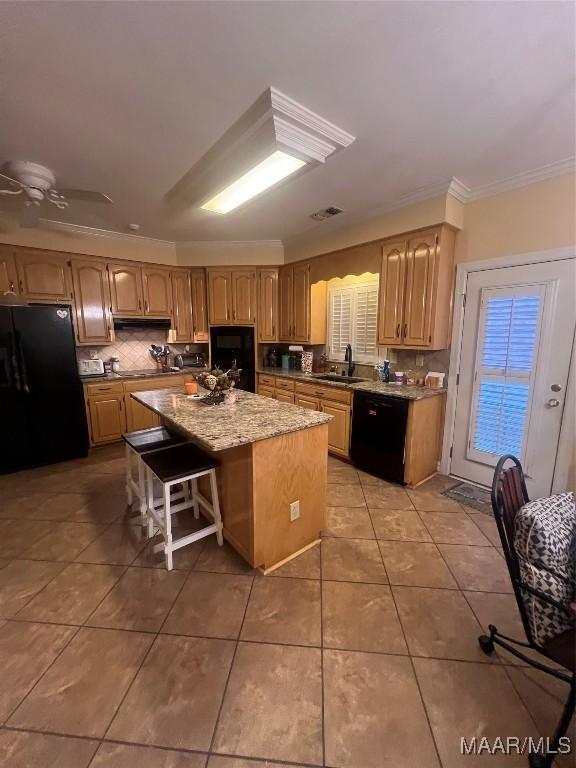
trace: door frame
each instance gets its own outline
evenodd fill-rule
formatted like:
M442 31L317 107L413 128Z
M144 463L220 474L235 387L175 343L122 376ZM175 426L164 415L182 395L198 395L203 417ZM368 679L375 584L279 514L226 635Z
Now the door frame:
M452 328L446 408L442 449L439 471L443 474L449 475L451 470L451 461L450 452L454 438L457 395L457 377L460 368L462 339L464 322L465 300L469 274L476 272L518 266L524 266L576 258L576 246L567 246L544 251L537 251L469 262L461 262L456 265ZM566 407L567 402L576 402L576 333L572 343L569 373L557 454L552 483L552 492L560 492L568 489L571 469L570 456L573 449L573 440L575 415L572 409Z

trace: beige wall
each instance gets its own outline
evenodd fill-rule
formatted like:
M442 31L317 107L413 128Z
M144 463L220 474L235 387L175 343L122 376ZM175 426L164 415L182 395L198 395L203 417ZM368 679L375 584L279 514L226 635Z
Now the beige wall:
M534 251L546 250L576 244L576 176L570 173L465 204L464 225L456 240L456 262L467 262Z
M206 242L182 243L176 244L176 248L178 263L182 266L272 265L281 265L284 260L284 248L281 241L243 242Z
M285 243L284 254L286 263L300 260L396 234L402 232L427 226L445 221L447 216L453 214L452 209L447 213L446 196L444 195L417 204L383 214L363 222L330 232L320 232L316 235L306 234Z
M65 252L78 253L112 258L151 262L173 265L177 265L176 250L174 245L148 239L133 237L125 239L54 231L38 228L34 229L13 229L0 227L0 243L40 248Z

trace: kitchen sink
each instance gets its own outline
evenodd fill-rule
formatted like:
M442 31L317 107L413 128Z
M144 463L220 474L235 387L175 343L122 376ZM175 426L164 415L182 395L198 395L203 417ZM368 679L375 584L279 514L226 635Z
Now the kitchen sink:
M326 381L345 383L349 383L349 384L362 382L368 379L342 375L332 374L330 375L325 375L315 376L315 378L319 380Z

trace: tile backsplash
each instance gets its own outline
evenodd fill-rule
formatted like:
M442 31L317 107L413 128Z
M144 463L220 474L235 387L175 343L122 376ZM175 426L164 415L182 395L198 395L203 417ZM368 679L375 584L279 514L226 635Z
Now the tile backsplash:
M140 370L154 367L155 363L149 353L151 344L162 345L166 344L166 332L143 329L141 330L132 330L116 331L114 343L104 346L80 347L76 349L77 359L90 359L90 350L96 350L98 358L107 361L112 357L117 357L120 362L120 370ZM208 344L189 344L190 351L204 352L207 356ZM185 352L185 344L169 344L170 350L175 353Z
M449 368L450 350L427 351L423 350L401 350L378 348L378 360L380 364L386 359L390 359L390 367L392 371L407 371L420 369L425 373L432 371L447 373ZM258 365L266 365L267 354L271 348L277 349L278 357L288 352L288 344L260 344L258 354ZM374 364L367 364L355 363L355 375L371 379L375 376L374 369ZM319 365L320 357L325 351L325 347L321 345L314 346L304 345L304 348L313 352L315 369ZM347 366L343 360L328 360L327 366L336 365L339 371ZM417 367L416 356L422 356L422 365Z

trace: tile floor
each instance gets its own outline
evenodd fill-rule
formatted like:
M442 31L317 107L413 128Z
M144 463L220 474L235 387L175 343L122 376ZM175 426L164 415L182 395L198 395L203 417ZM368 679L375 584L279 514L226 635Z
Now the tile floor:
M254 572L228 547L219 548L212 537L176 553L174 571L168 574L124 506L122 450L116 446L95 450L89 459L0 478L0 765L15 768L243 768L323 766L338 768L456 768L477 765L527 765L524 757L473 758L460 756L460 736L549 735L555 723L564 693L562 685L504 655L490 659L479 651L476 639L483 625L494 621L510 632L522 632L493 520L440 495L448 480L439 476L413 492L388 484L332 458L329 462L329 509L322 544L267 577ZM195 523L181 518L184 528Z

